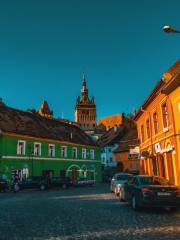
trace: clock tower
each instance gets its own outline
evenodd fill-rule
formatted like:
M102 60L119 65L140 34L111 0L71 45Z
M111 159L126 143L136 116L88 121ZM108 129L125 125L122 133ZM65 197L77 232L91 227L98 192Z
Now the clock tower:
M76 101L75 114L75 122L77 122L79 127L83 130L90 133L94 131L96 126L96 106L94 101L94 97L93 96L91 100L88 95L88 90L86 86L86 82L85 75L83 75L82 85L81 92L81 97L78 96Z

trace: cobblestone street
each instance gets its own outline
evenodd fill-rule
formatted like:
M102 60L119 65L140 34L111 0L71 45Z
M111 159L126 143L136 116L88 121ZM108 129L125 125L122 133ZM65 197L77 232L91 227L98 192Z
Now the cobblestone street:
M39 191L26 191L15 194L12 193L0 194L0 239L3 240L26 240L35 239L39 240L46 239L52 240L59 239L63 240L84 239L112 239L114 240L119 239L124 240L131 239L159 239L180 239L180 211L176 212L171 212L163 210L146 210L139 212L135 212L125 203L120 203L116 197L109 191L109 185L99 185L95 187L79 188L73 188L66 190L54 190L41 192Z

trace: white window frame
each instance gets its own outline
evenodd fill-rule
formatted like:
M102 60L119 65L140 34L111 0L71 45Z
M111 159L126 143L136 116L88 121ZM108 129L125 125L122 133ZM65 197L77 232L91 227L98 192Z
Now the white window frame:
M77 158L77 147L73 147L72 150L72 156L73 158ZM73 151L75 150L75 156L73 155L74 153Z
M146 129L146 133L147 139L150 139L151 138L151 134L150 123L150 118L146 118L145 124L146 126L145 125ZM148 133L147 122L149 122L149 135L148 137Z
M61 146L61 158L67 158L67 146ZM63 147L65 151L64 152L64 157L62 153Z
M95 159L94 149L90 149L90 159L93 160Z
M26 141L22 140L18 140L17 145L17 154L20 155L25 155L26 151L25 152L26 148ZM23 143L23 149L22 153L20 153L19 144L19 143Z
M34 156L41 156L41 143L37 142L34 142ZM39 154L36 153L35 148L36 145L39 145L40 146L39 153Z
M153 127L153 131L154 135L157 135L159 133L160 129L159 128L158 115L157 109L155 109L152 113L152 117ZM155 128L154 119L154 115L156 112L157 120L157 132L155 132Z
M163 132L167 132L169 129L169 114L167 105L167 101L163 101L161 104L161 116L162 120ZM166 122L167 120L167 125L165 128L164 123L163 109L163 105L166 104L167 115L166 118L167 116Z
M87 157L87 152L86 148L82 148L82 159L86 159Z
M53 157L55 157L55 144L49 144L48 147L48 156ZM52 150L53 148L52 153L52 155L50 150L51 148L52 147L53 147Z

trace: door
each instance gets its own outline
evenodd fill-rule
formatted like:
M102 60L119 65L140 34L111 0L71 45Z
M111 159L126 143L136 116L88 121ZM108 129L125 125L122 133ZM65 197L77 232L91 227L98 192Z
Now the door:
M72 182L75 183L77 182L77 170L78 169L74 168L72 170Z
M172 157L172 153L170 152L168 152L166 156L167 156L167 162L168 170L169 180L173 185L175 183L174 174L173 161Z

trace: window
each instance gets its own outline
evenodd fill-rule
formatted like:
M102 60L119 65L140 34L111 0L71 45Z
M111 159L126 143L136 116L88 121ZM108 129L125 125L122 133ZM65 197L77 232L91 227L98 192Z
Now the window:
M53 144L49 144L48 155L51 157L55 157L55 145Z
M67 147L66 146L62 146L61 149L61 156L62 158L66 158L67 156Z
M144 127L145 126L141 125L141 141L144 142Z
M41 143L34 143L34 155L36 156L40 156L41 154Z
M90 159L94 159L94 150L92 148L90 151Z
M72 156L73 158L77 158L77 149L78 148L74 147L72 149Z
M158 117L156 112L154 112L153 115L154 131L154 133L157 134L158 132Z
M164 128L167 128L168 126L168 116L167 105L165 102L161 107L162 111L163 125Z
M17 154L20 155L25 155L25 146L26 142L21 140L19 140L17 144Z
M84 147L82 150L82 158L85 159L86 159L86 149Z
M150 120L148 118L146 121L146 128L147 134L147 138L150 138Z
M109 152L111 152L111 148L109 148Z

